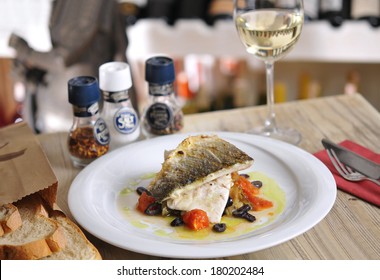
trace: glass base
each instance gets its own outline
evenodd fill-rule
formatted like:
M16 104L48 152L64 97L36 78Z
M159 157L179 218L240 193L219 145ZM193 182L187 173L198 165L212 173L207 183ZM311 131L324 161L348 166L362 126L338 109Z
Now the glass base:
M266 127L259 127L254 129L247 131L247 133L252 134L264 136L275 139L283 141L294 145L298 145L301 141L302 137L300 133L297 130L289 128L272 128L270 129Z

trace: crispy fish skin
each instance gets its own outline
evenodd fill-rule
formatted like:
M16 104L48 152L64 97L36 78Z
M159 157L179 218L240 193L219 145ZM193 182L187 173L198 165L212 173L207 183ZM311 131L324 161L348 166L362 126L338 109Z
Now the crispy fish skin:
M182 141L175 150L172 151L164 162L160 171L149 185L148 189L158 202L162 202L170 196L173 191L179 188L198 186L211 181L221 176L240 170L247 168L252 165L253 159L235 146L228 142L214 135L200 135L196 136L191 136Z

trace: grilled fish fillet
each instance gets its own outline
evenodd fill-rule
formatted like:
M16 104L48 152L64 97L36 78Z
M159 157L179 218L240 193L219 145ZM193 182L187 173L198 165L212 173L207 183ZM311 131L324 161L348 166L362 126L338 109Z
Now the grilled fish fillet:
M210 222L215 223L219 222L223 212L229 195L229 191L232 184L231 173L248 168L253 163L253 159L245 153L230 143L214 135L199 135L197 136L191 136L182 141L175 150L171 151L164 162L160 171L151 182L148 189L158 202L166 202L167 206L172 209L186 211L194 209L201 209L207 212Z

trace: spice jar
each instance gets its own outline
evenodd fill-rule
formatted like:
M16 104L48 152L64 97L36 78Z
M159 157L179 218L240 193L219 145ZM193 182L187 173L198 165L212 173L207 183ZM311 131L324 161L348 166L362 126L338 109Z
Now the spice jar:
M144 136L148 138L160 135L166 135L175 133L179 131L183 128L183 113L176 96L173 85L175 78L175 74L173 61L171 58L160 56L150 58L146 61L145 70L146 68L145 78L149 85L149 99L142 116L142 129Z
M103 98L103 108L101 114L102 117L108 126L110 133L110 150L117 148L134 141L138 139L140 135L140 128L138 116L130 101L128 91L132 86L132 82L129 64L122 62L109 62L100 66L99 71L99 86L102 92Z
M110 135L106 124L99 114L99 106L100 92L97 80L96 78L89 76L80 76L70 79L68 82L68 98L73 107L73 112L74 116L73 120L73 124L70 130L68 140L68 146L71 158L75 167L84 167L97 158L105 154L109 148Z

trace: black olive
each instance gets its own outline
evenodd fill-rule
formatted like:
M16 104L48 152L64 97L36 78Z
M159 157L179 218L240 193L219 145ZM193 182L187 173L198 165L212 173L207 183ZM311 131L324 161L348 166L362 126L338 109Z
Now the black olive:
M224 216L226 213L227 208L233 205L233 201L231 197L229 197L226 203L223 213Z
M233 211L232 214L235 218L236 217L242 218L244 214L251 210L251 206L247 204L246 204L241 207Z
M218 232L224 232L226 229L226 224L224 223L218 223L216 224L212 227L213 231Z
M138 194L138 195L142 195L143 192L145 192L150 196L152 196L150 192L145 188L141 186L137 188L136 191Z
M243 218L250 222L254 222L256 219L256 217L247 212L246 212L242 215L242 219Z
M256 188L260 188L264 185L263 184L261 181L257 180L251 182L253 186L255 186Z
M239 212L235 210L235 211L232 212L232 214L234 217L241 218L244 213L245 213L247 212L241 213L243 212Z
M181 215L182 211L180 210L170 209L172 208L167 207L168 214L171 216L181 217Z
M180 217L175 218L170 224L172 227L175 227L183 225L184 223L183 219Z
M236 210L234 210L240 212L244 213L242 212L247 212L251 210L252 209L250 205L249 204L245 204Z
M142 193L147 191L146 188L140 186L140 187L137 188L136 191L138 195L142 195Z
M148 206L144 212L147 215L151 216L158 215L162 213L162 206L161 204L157 202L153 202Z
M233 205L233 201L231 197L229 197L227 201L225 208L226 206L226 208L232 206Z
M250 177L248 174L243 174L245 173L239 175L247 179Z
M243 206L237 209L238 211L245 212L250 211L252 209L250 205L248 204L244 204Z

